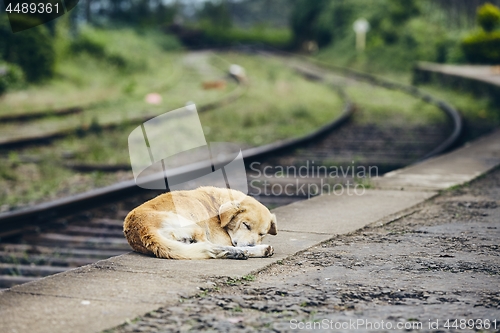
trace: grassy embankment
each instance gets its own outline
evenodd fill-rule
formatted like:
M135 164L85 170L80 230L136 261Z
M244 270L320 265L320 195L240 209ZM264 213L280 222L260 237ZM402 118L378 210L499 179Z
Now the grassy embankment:
M249 87L240 100L216 110L200 114L207 141L217 141L238 142L245 146L254 146L293 136L302 135L335 118L340 114L343 104L339 96L326 86L306 81L275 59L267 59L231 54L222 54L218 56L208 56L207 63L223 72L232 63L237 63L245 67L249 78ZM127 135L140 123L125 122L119 128L112 130L103 130L97 125L90 132L57 140L48 146L30 147L14 151L3 151L0 172L0 182L2 190L0 201L4 210L21 205L39 202L109 184L121 179L131 178L131 172L121 172L107 174L96 172L83 174L72 171L64 166L68 162L98 163L105 164L128 163ZM92 108L93 116L108 117L107 112L114 115L108 119L114 119L124 110L151 110L157 114L180 107L188 100L193 100L199 104L216 99L215 93L222 96L232 89L231 85L223 92L203 91L200 87L204 77L197 75L195 70L183 76L162 93L164 103L153 108L145 103L142 95L130 103L120 102L118 111L116 105L108 105ZM18 124L22 128L36 128L47 122L66 126L64 120L77 118L81 115L39 120L32 123ZM102 124L104 120L99 119L98 124Z
M27 123L2 125L5 134L20 136L69 126L87 127L94 123L92 131L58 140L48 146L30 147L14 151L2 151L0 159L0 204L3 210L67 195L110 184L115 181L132 178L130 172L105 173L96 172L81 174L64 167L67 162L109 164L128 163L127 135L139 124L125 120L138 116L155 115L183 106L187 100L195 101L198 105L213 101L231 92L235 86L230 84L224 91L203 91L200 82L221 77L231 63L237 63L246 68L249 78L249 89L238 101L213 111L200 115L207 141L239 142L244 146L254 146L307 133L337 116L342 108L342 102L331 89L323 85L306 81L278 60L245 55L227 53L206 58L206 65L215 67L213 76L185 62L185 54L163 51L153 39L138 37L132 32L127 32L123 40L117 39L115 52L119 54L119 45L135 45L126 48L139 52L130 61L138 70L123 71L104 61L87 54L79 54L58 65L58 77L46 86L30 87L24 91L10 92L5 99L11 106L0 105L0 112L21 112L78 105L87 103L93 105L81 114L67 117L43 119ZM389 125L422 125L444 121L445 117L437 108L402 93L347 80L344 88L362 112L356 121L379 124L383 121ZM425 90L452 103L471 119L476 119L490 123L491 108L486 100L480 100L470 95L434 86L424 86ZM371 72L408 83L410 79L409 71L394 71L381 68ZM158 107L144 103L144 94L157 91L164 99ZM102 130L100 126L118 119L124 123L114 130ZM329 58L336 65L345 65ZM144 68L142 62L150 62Z

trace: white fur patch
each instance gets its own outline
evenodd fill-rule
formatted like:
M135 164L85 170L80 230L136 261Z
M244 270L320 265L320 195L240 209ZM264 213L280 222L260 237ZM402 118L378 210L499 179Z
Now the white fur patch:
M172 212L165 212L164 214L166 215L163 221L163 226L180 227L180 228L193 225L196 224L195 222Z
M166 215L159 230L158 229L159 233L168 238L178 240L185 239L189 239L192 237L193 231L197 226L196 223L179 215L172 212L166 212L165 215Z

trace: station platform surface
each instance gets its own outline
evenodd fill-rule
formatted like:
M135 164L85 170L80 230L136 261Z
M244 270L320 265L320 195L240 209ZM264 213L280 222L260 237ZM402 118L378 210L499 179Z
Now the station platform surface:
M275 209L278 221L278 236L267 236L265 242L274 246L275 254L272 258L250 259L245 261L227 260L200 260L186 261L164 260L131 253L105 260L28 283L0 292L0 325L2 332L97 332L114 327L145 313L166 305L178 302L179 297L193 295L212 283L211 278L224 276L237 278L262 270L268 266L338 235L349 233L374 223L384 224L414 212L420 204L444 190L470 181L500 165L500 129L476 141L449 153L391 173L376 179L372 179L372 186L360 195L345 192L341 195L324 195Z
M472 65L452 65L440 64L424 62L420 62L417 66L417 69L429 71L451 76L470 79L485 82L492 85L500 86L500 66Z

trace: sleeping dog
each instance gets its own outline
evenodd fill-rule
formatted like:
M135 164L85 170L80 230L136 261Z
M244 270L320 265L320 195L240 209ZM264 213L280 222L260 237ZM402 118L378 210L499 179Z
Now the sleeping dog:
M175 191L163 194L141 205L130 212L125 219L124 226L124 233L131 247L136 251L144 254L153 255L159 258L182 259L204 259L213 258L236 259L246 259L250 257L268 257L273 255L274 249L269 245L261 244L263 238L266 234L277 235L276 217L264 206L255 199L235 190L212 187L201 187L195 190L185 191Z

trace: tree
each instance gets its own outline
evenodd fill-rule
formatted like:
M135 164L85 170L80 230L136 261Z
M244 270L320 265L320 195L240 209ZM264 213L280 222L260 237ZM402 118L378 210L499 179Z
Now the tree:
M291 25L294 36L294 42L296 47L300 47L305 41L314 41L321 47L329 44L337 37L341 37L347 26L351 24L352 16L351 10L346 1L342 0L335 1L325 0L298 0L293 8L291 16Z
M212 26L212 27L224 29L231 28L232 24L231 16L226 1L208 1L200 11L198 15L200 20L201 21Z
M492 4L491 3L487 3L477 9L477 19L478 23L486 32L490 32L494 30L498 25L500 21L500 9Z
M55 58L54 39L43 25L40 25L15 34L11 30L8 22L4 14L4 18L0 17L0 58L9 63L17 64L23 71L28 82L36 82L52 76L54 72Z

